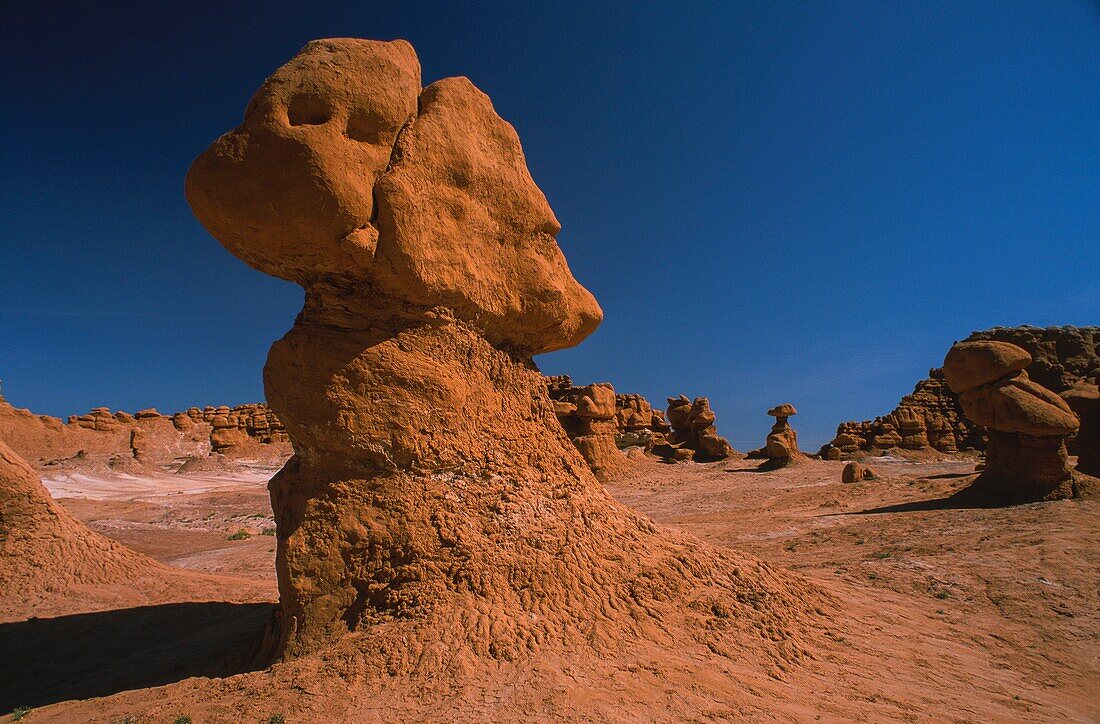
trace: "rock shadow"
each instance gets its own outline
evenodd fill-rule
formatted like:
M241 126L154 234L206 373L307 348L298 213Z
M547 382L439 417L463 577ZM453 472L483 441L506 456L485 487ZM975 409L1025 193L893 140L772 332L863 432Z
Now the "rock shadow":
M62 701L104 696L127 690L165 685L190 677L220 677L265 668L268 662L260 654L266 631L277 606L269 603L238 604L215 602L157 605L0 624L0 712L8 712L17 707L39 707Z

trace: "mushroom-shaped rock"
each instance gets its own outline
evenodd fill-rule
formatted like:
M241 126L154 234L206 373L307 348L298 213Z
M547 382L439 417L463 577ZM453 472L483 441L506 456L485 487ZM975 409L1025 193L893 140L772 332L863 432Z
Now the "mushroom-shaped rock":
M787 465L795 462L800 454L797 442L797 434L788 421L789 416L796 414L796 410L792 403L783 403L768 410L769 415L777 418L767 437L764 454L772 465Z
M796 408L790 403L783 403L776 406L767 411L767 415L775 417L788 417L797 414Z
M944 361L943 367L945 379L952 390L957 393L991 383L1025 369L1032 359L1027 351L1015 345L1006 342L988 341L958 343L952 346Z
M1077 417L1063 398L1029 379L1025 369L1032 359L1026 350L1006 342L990 341L974 341L955 344L946 356L943 368L946 382L959 396L959 402L970 421L989 428L990 436L985 469L979 480L1011 500L1018 501L1070 497L1078 494L1084 489L1068 467L1065 443L1066 436L1076 431L1079 425Z

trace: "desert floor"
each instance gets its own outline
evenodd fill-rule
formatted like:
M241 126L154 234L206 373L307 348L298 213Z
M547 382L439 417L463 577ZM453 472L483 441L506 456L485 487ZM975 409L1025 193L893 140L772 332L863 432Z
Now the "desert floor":
M712 543L749 552L800 573L835 595L864 624L832 636L849 639L851 659L833 662L849 681L799 691L796 678L791 696L803 697L806 711L830 714L829 697L854 697L864 676L871 692L859 706L869 720L974 720L1093 721L1100 719L1100 501L1065 501L1000 508L969 507L950 498L974 470L973 461L918 462L879 457L870 461L881 479L848 485L839 483L843 463L809 460L790 468L761 473L750 460L674 465L638 462L632 474L607 486L612 495L662 524L682 528ZM206 601L190 600L145 607L95 611L77 599L49 618L35 618L30 610L0 626L0 711L32 708L23 721L76 721L74 712L101 712L106 721L127 721L115 706L57 704L153 687L195 676L224 676L244 669L237 659L262 630L277 598L273 569L275 538L265 482L271 470L247 466L234 473L140 476L43 470L43 481L58 500L91 528L170 565L213 575Z

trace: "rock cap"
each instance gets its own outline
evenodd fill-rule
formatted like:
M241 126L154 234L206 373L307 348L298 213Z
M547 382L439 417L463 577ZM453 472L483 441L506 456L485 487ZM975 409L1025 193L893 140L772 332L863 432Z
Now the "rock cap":
M788 417L797 414L796 408L790 403L783 403L768 410L767 415L775 417Z
M948 351L943 364L944 376L950 388L958 394L977 387L988 384L1025 369L1032 361L1031 355L1024 349L1011 343L995 341L958 342Z

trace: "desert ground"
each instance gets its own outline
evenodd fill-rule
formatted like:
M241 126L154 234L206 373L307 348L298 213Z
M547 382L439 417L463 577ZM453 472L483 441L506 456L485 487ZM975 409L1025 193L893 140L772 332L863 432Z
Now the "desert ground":
M972 507L951 497L973 474L974 459L915 461L883 456L869 461L881 477L853 485L840 483L841 462L814 460L762 473L756 461L733 459L707 464L640 461L606 486L612 495L659 524L684 530L714 545L745 551L798 573L824 590L852 623L824 629L832 647L826 659L772 673L774 692L787 701L772 711L741 709L748 718L979 721L1095 721L1100 714L1100 617L1096 601L1100 583L1100 503L1094 500L1067 500L1006 507ZM277 602L271 508L265 482L271 470L244 460L236 470L185 474L63 470L42 470L43 482L62 505L93 530L187 573L196 584L156 605L115 608L81 600L66 600L50 612L5 610L0 630L0 706L25 721L235 721L239 716L176 700L157 709L163 686L194 677L222 677L257 667L242 658L261 634ZM270 721L319 721L301 692L299 706L272 701ZM699 719L738 717L717 707Z

